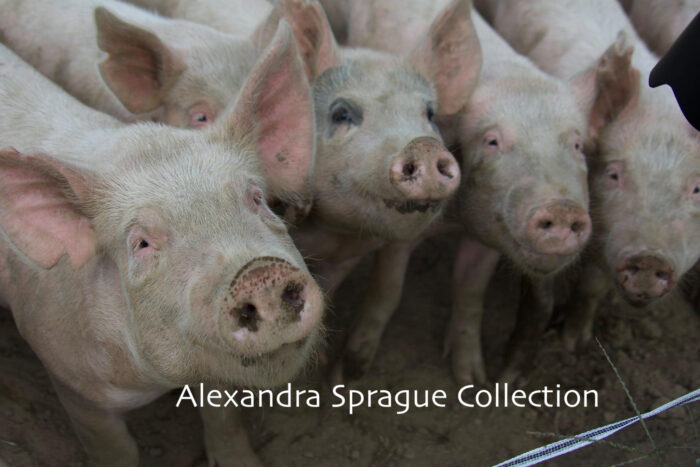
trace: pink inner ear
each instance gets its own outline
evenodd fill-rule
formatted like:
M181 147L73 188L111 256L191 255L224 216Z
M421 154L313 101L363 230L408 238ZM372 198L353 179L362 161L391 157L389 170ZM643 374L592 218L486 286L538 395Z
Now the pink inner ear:
M229 122L234 132L252 124L256 135L261 166L273 192L286 191L300 192L304 190L313 163L314 149L314 121L310 88L289 27L285 21L281 21L277 32L264 57L253 70L241 92L233 117Z
M110 55L100 66L101 73L109 87L129 111L136 113L143 113L154 109L160 105L160 93L155 58L152 54L134 47L124 47L124 51Z
M261 94L262 99L259 105L257 114L259 121L260 153L263 166L267 175L272 179L278 178L286 183L290 189L301 190L311 169L314 127L310 113L310 105L307 92L297 86L290 86L290 78L293 73L290 64L285 63L275 75L266 80L265 89Z
M65 183L40 168L32 167L31 162L17 165L0 164L0 225L14 244L25 254L45 268L53 267L64 254L68 254L73 268L78 269L94 254L97 242L95 234L88 219L68 200L64 192Z

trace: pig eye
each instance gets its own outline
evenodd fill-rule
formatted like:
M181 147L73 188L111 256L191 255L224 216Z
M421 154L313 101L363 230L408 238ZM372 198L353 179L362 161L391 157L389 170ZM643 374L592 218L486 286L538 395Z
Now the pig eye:
M435 115L435 112L431 104L428 104L426 108L426 118L432 123Z
M195 105L190 108L188 112L189 118L189 123L190 127L196 128L200 128L208 125L214 121L214 113L211 109L209 105L204 103L200 103Z
M622 170L622 164L619 162L613 162L607 166L604 176L608 187L613 188L617 188L622 186L622 181L623 177Z
M137 250L148 248L150 245L146 240L142 239L141 239L137 245Z
M331 120L333 124L338 125L346 124L359 125L362 123L362 112L352 103L344 99L340 98L337 99L331 104L330 109Z

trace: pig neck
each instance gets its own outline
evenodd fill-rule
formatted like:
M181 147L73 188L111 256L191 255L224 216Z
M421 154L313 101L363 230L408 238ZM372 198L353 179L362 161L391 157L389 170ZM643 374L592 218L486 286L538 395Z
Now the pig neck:
M5 272L0 277L3 299L11 309L18 329L53 376L61 375L61 381L81 394L88 395L96 401L113 404L117 400L128 405L130 400L155 397L174 385L159 380L136 350L133 327L116 265L106 255L97 255L78 270L73 271L66 256L52 269L47 270L30 263L5 240L0 247L0 264ZM37 294L26 291L42 291Z

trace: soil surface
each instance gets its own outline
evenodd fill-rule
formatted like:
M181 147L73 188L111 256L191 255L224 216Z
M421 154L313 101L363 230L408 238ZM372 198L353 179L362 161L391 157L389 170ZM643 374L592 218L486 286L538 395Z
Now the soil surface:
M598 390L599 408L466 408L456 402L457 387L451 376L449 362L441 357L442 341L450 308L451 241L437 238L422 245L412 260L402 303L387 329L375 364L364 378L349 385L356 389L443 389L448 395L447 408L416 409L398 416L395 409L361 408L353 415L333 408L253 409L246 413L251 441L265 464L275 466L417 465L476 466L491 465L541 445L635 415L623 389L600 349L594 344L574 355L566 353L558 343L556 323L543 337L535 368L530 374L526 389L554 387ZM634 310L610 299L597 316L595 332L612 359L640 411L648 410L700 387L700 314L682 299L673 299L650 311ZM11 314L0 309L0 458L11 466L80 466L88 464L42 365L16 331ZM609 438L610 443L599 443L552 461L548 465L607 465L628 462L634 465L696 465L700 456L700 403L669 411L648 421L649 437L639 423ZM141 446L142 465L175 467L202 464L204 457L200 419L192 407L174 408L180 391L169 394L128 416L129 427ZM502 365L504 346L514 325L518 278L508 267L502 267L490 290L484 328L485 356L489 374L493 377ZM370 262L366 260L340 289L329 317L328 354L332 354L363 295ZM295 388L323 388L321 366L293 384ZM332 400L329 393L322 393L323 402Z

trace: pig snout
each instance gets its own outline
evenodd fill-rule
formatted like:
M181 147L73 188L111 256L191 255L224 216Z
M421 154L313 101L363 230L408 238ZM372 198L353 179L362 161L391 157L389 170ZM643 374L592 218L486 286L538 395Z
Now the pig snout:
M528 219L525 234L527 240L533 250L538 254L567 256L577 253L587 242L591 233L591 220L586 209L574 203L563 201L559 201L540 207L533 212Z
M422 137L412 140L392 162L390 169L390 181L408 200L432 201L443 200L451 196L459 186L460 180L460 170L458 164L450 152L436 139L429 137Z
M231 294L232 302L226 302L228 311L233 321L236 337L256 342L261 346L269 348L272 344L267 338L274 339L278 345L300 341L312 333L320 322L323 309L323 300L321 291L309 274L299 269L283 259L271 257L262 257L251 261L239 271L231 285Z
M618 267L617 279L618 285L622 288L625 297L630 303L640 306L654 299L662 297L672 289L675 282L675 275L673 267L665 260L657 256L647 253L642 253L627 258L620 263Z

